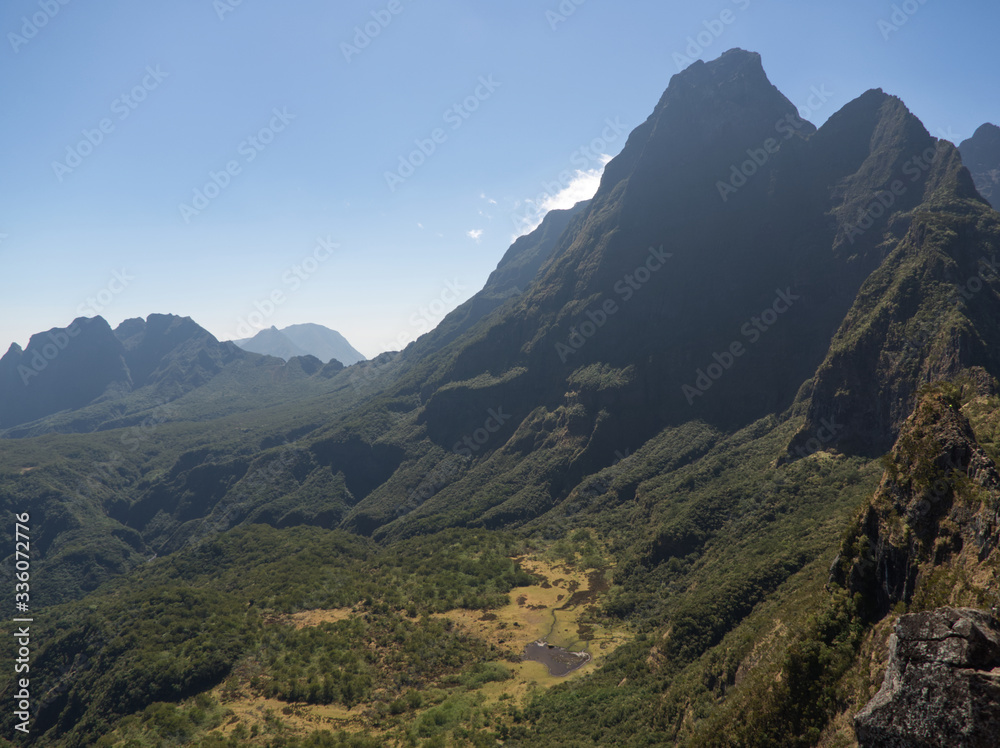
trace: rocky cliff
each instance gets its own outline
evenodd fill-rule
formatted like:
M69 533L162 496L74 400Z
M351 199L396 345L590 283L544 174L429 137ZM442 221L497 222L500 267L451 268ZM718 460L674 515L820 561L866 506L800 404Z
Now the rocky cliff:
M934 611L901 616L889 641L889 661L882 689L855 717L855 730L861 748L927 748L945 746L952 748L994 748L1000 744L1000 625L990 613L967 608L957 609L945 607Z
M867 614L875 620L883 618L898 603L910 604L919 585L924 584L929 597L943 592L931 583L941 586L942 569L947 566L975 573L991 568L986 562L996 557L1000 519L1000 475L993 460L980 445L970 423L960 408L960 390L945 385L926 389L915 411L907 420L896 443L884 462L886 469L879 488L849 536L832 570L832 580L863 596ZM966 386L972 389L992 386L988 382L970 383Z

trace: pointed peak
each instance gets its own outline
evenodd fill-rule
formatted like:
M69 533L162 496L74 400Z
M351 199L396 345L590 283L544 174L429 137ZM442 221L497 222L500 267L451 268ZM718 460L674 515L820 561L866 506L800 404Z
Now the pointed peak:
M975 132L971 138L962 143L962 147L969 143L973 143L990 147L995 147L1000 146L1000 127L991 123L983 123Z
M770 86L763 67L762 59L759 53L733 48L713 60L706 62L700 59L694 62L685 69L672 77L670 83L670 88L677 86L701 86L713 83L717 85L738 78L748 81L762 81Z

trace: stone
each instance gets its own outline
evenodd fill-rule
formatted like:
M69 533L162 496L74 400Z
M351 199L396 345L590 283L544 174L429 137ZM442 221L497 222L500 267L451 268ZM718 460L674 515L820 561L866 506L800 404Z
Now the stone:
M1000 744L1000 624L990 613L973 609L945 607L932 611L901 616L889 641L889 657L884 681L879 693L854 717L855 730L860 748L997 748Z

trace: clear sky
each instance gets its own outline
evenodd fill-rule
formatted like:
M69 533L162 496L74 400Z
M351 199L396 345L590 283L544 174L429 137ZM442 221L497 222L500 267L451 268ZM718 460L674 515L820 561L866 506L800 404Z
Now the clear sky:
M606 157L619 153L630 130L645 120L684 59L712 59L733 46L760 52L770 80L817 125L870 87L899 95L935 135L964 140L984 121L1000 122L997 51L1000 5L996 0L837 0L502 0L179 0L163 1L5 0L0 9L0 300L0 352L34 333L100 312L111 324L156 312L189 316L223 340L254 332L250 327L317 322L339 330L365 355L403 346L480 288L514 237L537 222L545 208L590 195Z

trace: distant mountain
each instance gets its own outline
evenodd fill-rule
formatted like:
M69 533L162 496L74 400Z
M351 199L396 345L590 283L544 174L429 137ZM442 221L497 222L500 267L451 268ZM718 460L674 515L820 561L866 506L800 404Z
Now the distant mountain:
M0 360L0 428L7 428L65 410L83 407L99 398L111 389L132 389L132 379L126 363L124 346L103 318L78 318L66 328L56 328L32 336L25 350L15 343Z
M1000 127L987 123L977 129L973 137L962 142L959 148L964 163L971 173L979 191L992 205L995 209L1000 210Z
M306 352L280 331L275 326L259 331L253 338L232 341L244 350L288 360L294 357L306 355Z
M273 326L260 332L252 338L232 341L244 350L289 360L297 356L311 355L326 363L334 359L347 366L367 359L358 351L338 332L318 324L299 324L280 329Z
M174 400L202 386L236 363L249 363L258 357L228 342L221 342L188 317L154 314L144 320L140 318L125 320L114 331L102 317L78 318L65 328L56 328L32 336L25 350L15 343L0 360L0 428L10 437L53 430L81 432L96 429L125 415L147 409L154 404ZM61 413L59 425L35 422Z

